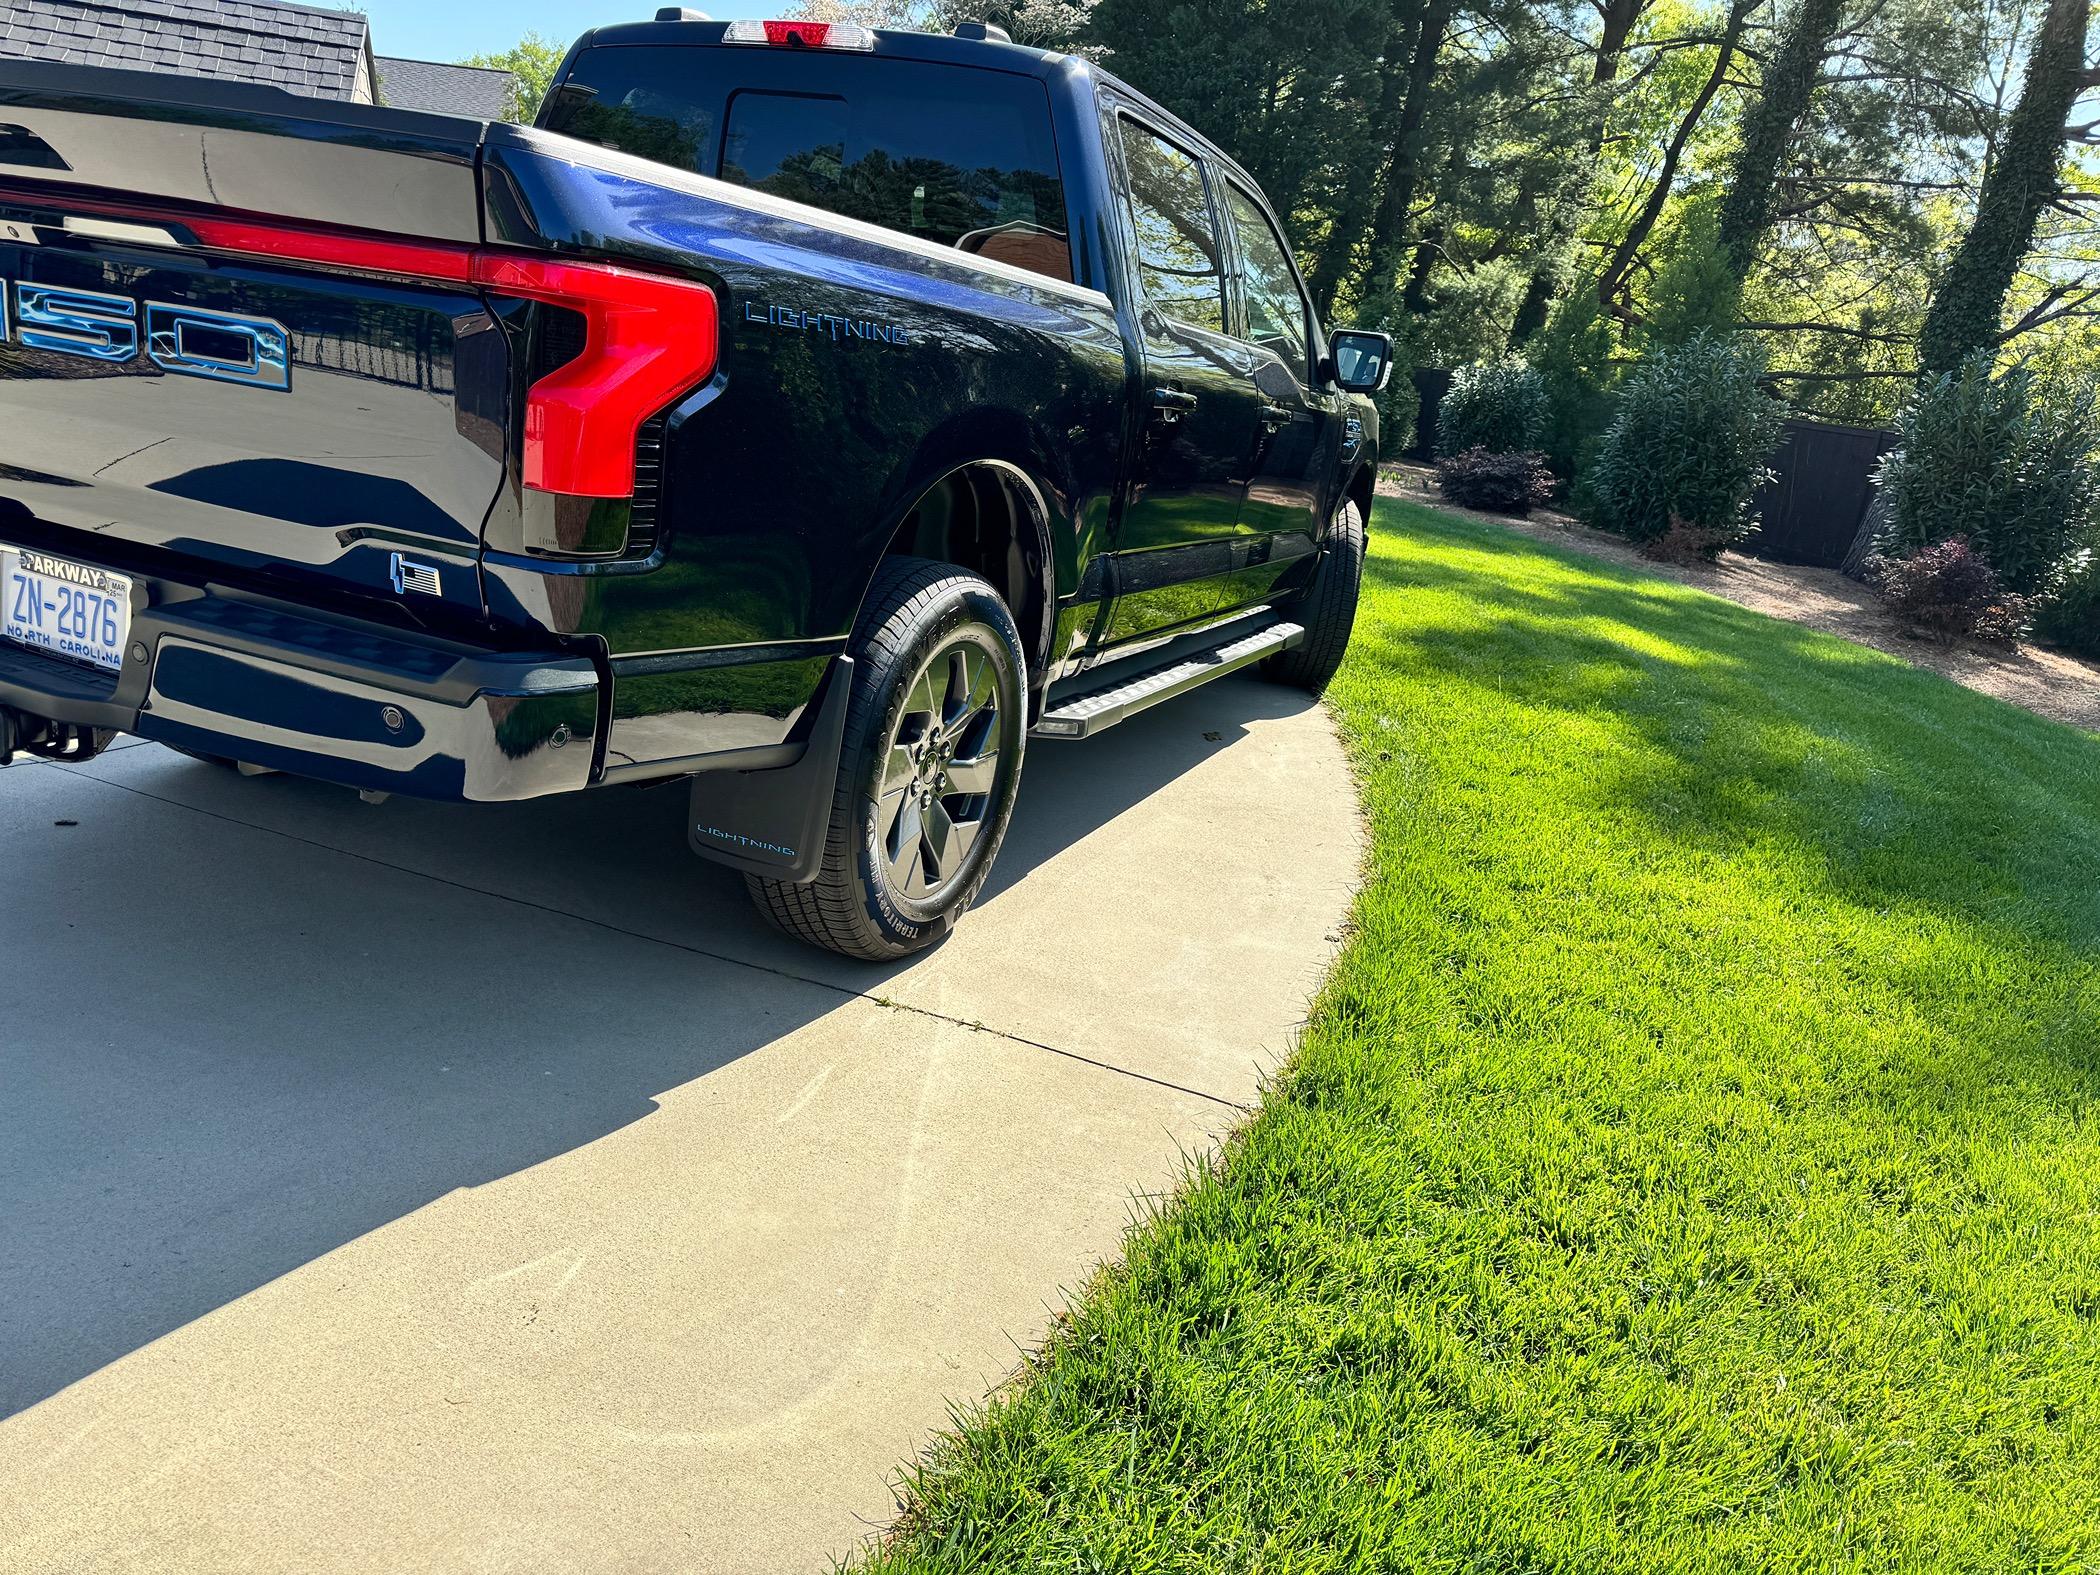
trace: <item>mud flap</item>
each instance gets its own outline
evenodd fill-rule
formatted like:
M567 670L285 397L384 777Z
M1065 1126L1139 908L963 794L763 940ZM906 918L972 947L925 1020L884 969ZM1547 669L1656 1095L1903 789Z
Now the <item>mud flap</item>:
M800 884L814 880L820 869L836 784L855 669L853 658L841 655L831 667L802 757L792 765L754 771L719 771L693 776L688 817L688 838L691 849L701 857L776 880Z

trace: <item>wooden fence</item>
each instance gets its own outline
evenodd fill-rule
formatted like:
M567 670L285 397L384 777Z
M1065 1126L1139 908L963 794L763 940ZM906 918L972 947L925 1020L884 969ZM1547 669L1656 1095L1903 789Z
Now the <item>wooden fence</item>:
M1841 568L1873 496L1873 475L1882 457L1897 441L1897 433L1886 429L1852 427L1799 419L1786 421L1781 443L1768 463L1775 477L1758 492L1753 506L1761 523L1745 548L1755 556L1832 568Z

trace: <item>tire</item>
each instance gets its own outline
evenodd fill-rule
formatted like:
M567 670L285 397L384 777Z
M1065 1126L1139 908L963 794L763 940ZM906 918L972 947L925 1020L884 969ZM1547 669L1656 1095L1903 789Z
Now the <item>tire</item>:
M1268 659L1262 666L1266 677L1320 695L1340 666L1348 646L1359 599L1366 547L1366 527L1361 511L1353 500L1345 500L1334 516L1313 580L1294 609L1307 631L1300 645Z
M1026 731L1026 660L1012 614L988 582L954 565L913 558L886 560L868 594L849 645L855 664L839 770L819 875L803 885L746 874L748 893L768 922L797 939L850 957L881 962L910 955L944 938L980 892L1005 834L1019 782Z

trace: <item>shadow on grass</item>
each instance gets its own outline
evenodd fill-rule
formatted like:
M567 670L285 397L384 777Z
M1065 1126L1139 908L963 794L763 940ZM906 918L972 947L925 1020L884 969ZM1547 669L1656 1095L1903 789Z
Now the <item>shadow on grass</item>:
M1371 638L1382 660L1424 666L1526 707L1544 706L1628 728L1646 748L1621 752L1595 784L1597 803L1642 808L1657 834L1718 848L1782 839L1820 852L1832 885L1854 902L1925 901L1988 918L2008 895L2069 947L2100 951L2100 741L1866 648L1588 559L1552 554L1571 573L1545 585L1531 579L1546 548L1487 527L1451 525L1450 540L1482 560L1479 566L1377 556L1368 570L1374 585L1453 592L1474 616L1442 623L1394 623Z
M1716 937L1715 943L1760 946L1841 988L1858 947L1873 975L1897 986L1901 1006L1943 1025L1977 1062L1961 1080L1975 1091L1974 1073L2042 1052L2086 1083L2100 1067L2100 741L1859 646L1483 526L1440 521L1408 532L1435 538L1435 554L1379 552L1369 569L1381 591L1425 591L1422 617L1384 619L1366 642L1378 662L1431 675L1440 691L1456 683L1505 716L1510 769L1522 769L1526 733L1583 729L1587 769L1562 776L1557 789L1569 812L1622 836L1630 862L1650 843L1672 849L1652 899L1691 926L1712 921L1713 891L1693 892L1695 881L1799 893L1798 933Z

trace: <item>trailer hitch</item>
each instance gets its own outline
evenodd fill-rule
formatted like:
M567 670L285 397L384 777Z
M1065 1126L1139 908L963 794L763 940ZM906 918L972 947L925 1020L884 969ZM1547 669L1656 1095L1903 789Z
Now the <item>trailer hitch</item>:
M70 723L0 708L0 766L10 763L17 752L38 758L64 763L79 763L94 759L118 736L118 730Z

